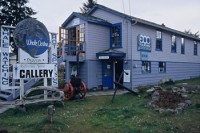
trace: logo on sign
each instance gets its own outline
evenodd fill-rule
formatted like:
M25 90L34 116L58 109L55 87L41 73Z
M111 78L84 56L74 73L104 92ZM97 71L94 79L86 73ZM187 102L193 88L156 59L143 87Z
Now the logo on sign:
M142 34L138 35L138 50L143 51L151 51L151 38L149 36L141 35Z
M39 37L32 36L30 35L26 35L26 44L29 52L30 50L33 54L34 52L34 57L37 57L45 52L49 47L49 42L45 36L41 32L37 32L37 35L39 35Z

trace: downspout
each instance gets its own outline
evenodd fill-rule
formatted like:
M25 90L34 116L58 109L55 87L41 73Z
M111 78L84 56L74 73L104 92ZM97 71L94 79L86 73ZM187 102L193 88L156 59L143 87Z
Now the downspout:
M136 22L132 23L133 20L131 20L131 89L133 89L133 80L132 82L133 78L133 46L132 42L133 44L133 39L132 34L133 26L137 24L137 20L134 21Z

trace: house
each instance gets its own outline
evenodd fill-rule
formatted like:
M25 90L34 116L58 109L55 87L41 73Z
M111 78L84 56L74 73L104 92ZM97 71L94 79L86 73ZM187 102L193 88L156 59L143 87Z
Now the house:
M188 79L188 78L200 76L200 39L185 33L169 28L162 24L161 25L138 18L130 16L104 6L96 4L87 15L75 12L74 12L62 23L60 30L60 40L63 40L63 44L65 48L65 72L66 80L69 81L72 74L77 74L76 67L76 56L79 56L79 66L80 76L89 89L95 87L102 86L110 89L115 88L114 81L118 81L125 86L132 89L137 86L151 84L157 84L162 79L167 77L175 80ZM118 79L121 75L121 80Z

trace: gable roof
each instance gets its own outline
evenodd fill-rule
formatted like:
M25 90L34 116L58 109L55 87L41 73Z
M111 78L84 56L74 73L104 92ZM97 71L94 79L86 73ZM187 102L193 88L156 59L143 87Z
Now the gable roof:
M200 38L195 37L189 34L176 30L170 28L165 26L165 25L162 24L160 25L146 20L131 16L120 12L104 6L99 4L97 4L89 11L88 15L92 15L92 13L93 13L98 9L100 9L115 15L129 20L132 21L130 22L136 24L138 23L149 26L153 27L159 30L162 30L167 31L171 33L176 35L177 34L184 37L191 38L195 40L196 40L200 41Z
M68 26L67 25L70 21L76 17L88 22L97 24L102 25L109 26L112 24L104 20L93 16L88 16L90 15L74 12L64 21L64 24L63 22L62 27Z

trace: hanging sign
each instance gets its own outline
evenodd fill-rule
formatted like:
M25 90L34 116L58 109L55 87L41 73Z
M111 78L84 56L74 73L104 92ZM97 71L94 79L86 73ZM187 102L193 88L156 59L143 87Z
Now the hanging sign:
M39 78L50 78L54 77L54 64L14 64L13 67L13 79L22 79Z
M10 32L8 28L6 27L1 26L1 60L0 75L1 86L1 90L7 89L9 86L9 42Z

